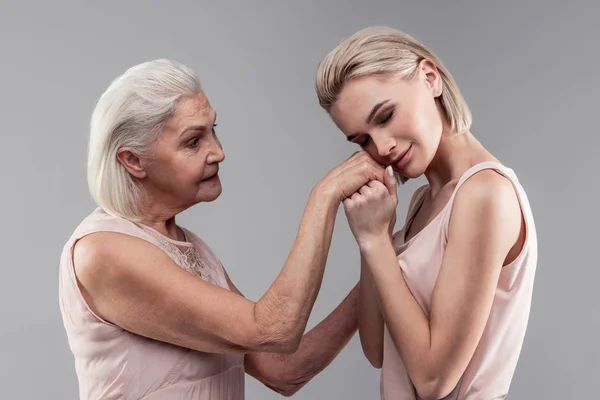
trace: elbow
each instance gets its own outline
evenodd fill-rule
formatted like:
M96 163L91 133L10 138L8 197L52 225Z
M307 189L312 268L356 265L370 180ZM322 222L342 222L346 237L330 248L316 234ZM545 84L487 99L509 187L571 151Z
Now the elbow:
M301 374L298 376L292 376L284 373L277 381L275 385L270 388L284 397L290 397L294 395L310 381L310 377L304 376Z
M277 390L277 393L284 397L291 397L294 395L299 391L302 386L295 387L293 386L286 386Z
M301 388L281 387L271 387L270 389L274 391L280 395L284 397L291 397L297 393L297 391Z
M382 367L383 362L383 358L382 354L376 351L370 350L367 348L363 347L363 352L365 356L369 362L373 367L377 369L381 369Z
M421 399L426 400L439 400L444 398L450 394L454 389L458 383L451 380L440 377L436 377L432 378L426 379L414 382L417 393Z
M267 334L267 341L272 344L272 351L277 353L284 354L291 354L296 352L299 348L301 342L302 336L302 332L296 332L292 330L284 329L276 329L276 330Z
M257 329L251 341L248 345L248 350L254 351L274 353L287 354L295 353L299 348L302 335L297 334L286 329L282 329L278 327L273 327L269 328L265 328Z
M363 353L369 362L374 368L378 369L382 369L383 359L383 345L382 341L372 343L369 338L359 332L360 337L360 341Z
M297 371L293 371L289 364L284 364L282 367L275 370L267 377L264 376L260 379L263 384L273 391L284 397L290 397L295 394L309 382L311 378Z
M382 360L380 359L374 359L368 358L369 361L373 367L377 369L381 369L382 367Z
M300 345L300 338L292 337L287 337L289 338L284 338L276 342L275 346L273 351L278 353L285 354L291 354L295 353L298 349Z
M298 349L303 335L303 330L305 326L298 321L280 317L271 312L259 312L255 304L253 313L254 327L250 346L249 350L254 351L287 354L295 353Z

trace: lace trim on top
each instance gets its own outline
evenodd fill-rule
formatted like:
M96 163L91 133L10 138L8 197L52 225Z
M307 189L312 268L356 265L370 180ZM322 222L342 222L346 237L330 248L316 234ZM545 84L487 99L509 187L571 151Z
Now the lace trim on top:
M209 264L206 259L191 242L189 245L177 245L163 235L156 231L147 227L141 225L139 226L147 232L158 241L162 250L170 254L178 265L189 272L198 276L202 279L209 283L219 286L219 280L217 275L213 268L210 268Z

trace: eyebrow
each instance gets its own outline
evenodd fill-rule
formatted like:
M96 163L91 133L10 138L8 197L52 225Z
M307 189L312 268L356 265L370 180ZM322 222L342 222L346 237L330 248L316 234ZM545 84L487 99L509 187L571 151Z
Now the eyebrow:
M183 129L179 135L180 138L182 136L186 133L190 131L196 131L203 132L207 130L207 126L205 125L191 125ZM217 116L216 112L215 112L213 121L216 122L217 118Z
M366 123L369 124L377 111L386 103L392 99L387 99L377 104L372 108L372 109L366 120Z
M380 102L374 105L369 114L365 120L366 124L369 124L375 115L378 110L385 104L391 100L392 99L387 99L385 100ZM347 136L347 140L351 142L357 137L361 135L362 134L356 133L349 136Z
M205 132L207 128L205 125L190 125L183 129L179 135L179 137L181 137L185 135L187 133L192 131L201 132Z

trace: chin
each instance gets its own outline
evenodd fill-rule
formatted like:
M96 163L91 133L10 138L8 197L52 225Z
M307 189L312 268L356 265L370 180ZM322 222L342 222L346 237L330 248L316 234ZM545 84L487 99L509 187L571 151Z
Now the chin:
M398 171L399 174L404 177L408 179L416 179L423 175L425 171L417 166L407 165L405 169L402 171Z
M219 183L218 187L212 188L210 189L212 190L207 190L200 193L199 194L199 198L201 202L210 202L214 201L219 198L222 192L222 187Z
M220 197L220 192L219 194L213 197L206 199L205 202L212 202L216 200Z
M222 191L222 185L220 180L217 176L217 179L209 181L201 181L199 185L196 188L196 193L195 197L197 202L210 202L215 200L221 195Z

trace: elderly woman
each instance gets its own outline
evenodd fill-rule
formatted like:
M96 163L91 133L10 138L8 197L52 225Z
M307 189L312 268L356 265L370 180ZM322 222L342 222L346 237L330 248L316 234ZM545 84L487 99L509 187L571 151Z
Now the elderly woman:
M216 255L198 236L176 223L176 216L193 205L217 199L222 191L218 171L225 155L215 132L216 115L192 71L175 61L157 60L132 67L110 85L98 102L91 121L88 167L89 188L98 208L81 222L63 249L60 265L60 307L69 343L74 356L81 399L244 399L245 371L280 394L291 395L326 367L350 340L357 328L358 287L323 321L305 335L305 327L322 281L336 213L342 201L369 181L384 179L384 169L363 151L355 154L330 172L316 184L309 197L292 250L276 281L256 303L244 298L231 281Z

